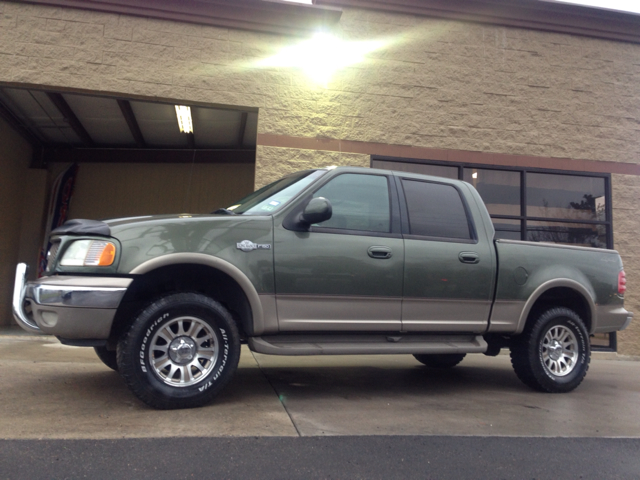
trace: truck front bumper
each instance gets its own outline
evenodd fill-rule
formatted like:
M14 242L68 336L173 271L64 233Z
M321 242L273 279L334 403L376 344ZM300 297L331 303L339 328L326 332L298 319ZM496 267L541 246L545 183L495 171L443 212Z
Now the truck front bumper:
M104 340L108 338L116 311L132 279L112 277L56 276L45 277L33 282L27 282L27 265L22 263L17 266L13 297L13 315L19 325L28 332L51 334L63 339L78 340ZM26 312L29 305L32 312Z

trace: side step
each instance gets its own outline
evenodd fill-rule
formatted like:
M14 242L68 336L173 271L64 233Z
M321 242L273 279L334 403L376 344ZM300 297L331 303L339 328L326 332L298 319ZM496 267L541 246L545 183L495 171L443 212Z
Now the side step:
M356 335L327 335L277 335L248 338L248 344L250 349L255 352L264 354L297 356L308 355L351 355L374 354L431 354L464 353L484 353L488 346L482 336L472 335Z

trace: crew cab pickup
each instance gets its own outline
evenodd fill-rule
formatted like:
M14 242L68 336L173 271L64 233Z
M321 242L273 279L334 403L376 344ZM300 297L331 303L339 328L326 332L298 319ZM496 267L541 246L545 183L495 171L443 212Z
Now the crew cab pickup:
M281 355L408 354L429 367L455 367L467 353L498 354L501 348L509 348L515 373L528 387L547 392L569 392L579 385L589 369L591 334L621 330L628 326L633 315L624 308L625 276L620 256L613 250L496 239L491 219L477 191L468 182L376 169L342 167L302 171L285 177L212 214L151 216L100 221L72 220L52 232L45 276L33 282L26 282L26 265L18 264L13 306L14 316L25 329L55 335L63 344L93 347L103 363L120 373L134 394L150 406L166 409L206 405L231 380L239 360L241 342L258 353Z

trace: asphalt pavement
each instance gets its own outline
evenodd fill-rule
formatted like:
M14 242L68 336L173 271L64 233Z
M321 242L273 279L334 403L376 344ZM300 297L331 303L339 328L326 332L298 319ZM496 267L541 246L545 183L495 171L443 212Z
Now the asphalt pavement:
M194 477L253 478L640 478L640 361L618 361L614 355L595 355L585 382L570 394L552 395L533 392L518 381L506 356L470 355L452 370L429 370L409 356L278 357L254 354L244 347L238 373L227 389L210 405L195 410L155 411L138 401L128 390L117 373L103 366L91 349L62 346L52 337L0 333L0 478L190 478Z

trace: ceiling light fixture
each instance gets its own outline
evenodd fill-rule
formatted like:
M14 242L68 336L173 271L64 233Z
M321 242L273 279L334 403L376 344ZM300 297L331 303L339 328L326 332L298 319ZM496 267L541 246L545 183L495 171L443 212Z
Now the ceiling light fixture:
M181 106L177 105L175 106L177 118L180 130L180 132L190 134L188 133L193 133L193 124L191 114L191 110L189 106Z

